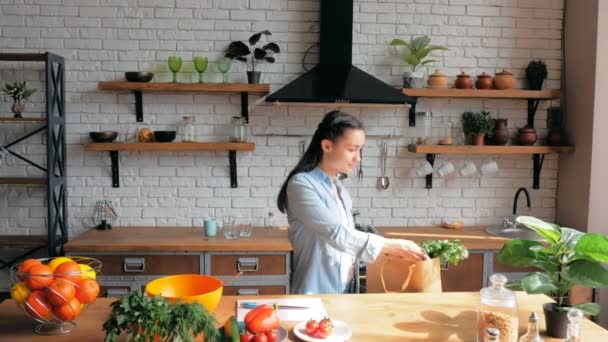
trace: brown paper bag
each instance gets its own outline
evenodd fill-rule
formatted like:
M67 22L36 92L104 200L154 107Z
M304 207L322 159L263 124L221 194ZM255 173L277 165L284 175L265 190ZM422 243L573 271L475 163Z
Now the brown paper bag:
M367 265L366 280L367 293L424 292L438 293L442 292L440 259L438 258L414 262L397 257L381 254L373 263Z

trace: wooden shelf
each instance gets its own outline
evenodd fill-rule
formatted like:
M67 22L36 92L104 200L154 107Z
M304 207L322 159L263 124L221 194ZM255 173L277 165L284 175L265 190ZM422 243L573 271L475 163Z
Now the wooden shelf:
M47 244L48 238L46 235L0 235L0 246L5 247L33 247L44 246Z
M259 95L265 95L269 93L271 85L267 84L228 83L178 83L156 82L147 83L141 82L113 81L98 82L98 90L115 91L130 91L153 92L164 92L169 93L190 92L213 93L247 93Z
M453 88L443 89L419 88L403 88L402 92L407 95L413 97L424 97L447 98L483 98L506 99L560 99L560 90L543 90L537 91L533 90L513 89L506 90L484 89L457 89Z
M255 143L209 142L186 143L180 142L170 142L166 143L150 142L147 143L131 142L124 143L113 142L109 143L91 143L85 145L85 149L91 151L255 151Z
M46 54L44 53L0 53L0 61L45 61L46 59Z
M46 122L47 119L45 118L22 118L4 117L0 117L0 122Z
M408 150L413 153L420 154L546 154L567 153L571 153L575 150L573 146L495 146L487 145L483 146L461 145L409 145Z
M0 177L0 184L9 185L43 185L47 183L47 179L44 177Z

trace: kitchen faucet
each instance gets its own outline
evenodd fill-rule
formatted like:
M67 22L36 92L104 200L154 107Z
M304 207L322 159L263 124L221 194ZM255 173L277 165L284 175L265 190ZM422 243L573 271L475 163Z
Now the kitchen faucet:
M517 227L516 219L517 209L518 199L521 192L525 193L527 203L527 207L530 208L531 204L530 195L527 189L523 187L521 187L516 191L513 204L513 210L512 212L513 216L512 221L510 221L506 218L505 217L504 225L505 227L509 226L513 228Z

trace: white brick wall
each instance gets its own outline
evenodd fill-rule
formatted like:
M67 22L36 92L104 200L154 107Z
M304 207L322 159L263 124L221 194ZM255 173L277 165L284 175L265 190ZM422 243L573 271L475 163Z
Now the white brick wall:
M70 203L70 228L73 236L87 228L96 199L111 199L121 217L117 225L200 225L204 216L236 215L251 218L255 225L261 225L269 211L274 213L274 224L286 223L275 207L275 196L288 171L298 162L300 137L268 137L264 133L298 135L311 133L328 108L288 106L280 107L256 106L251 114L256 152L238 154L239 189L229 189L228 159L225 153L121 153L121 188L112 188L108 153L83 152L82 144L87 142L89 130L116 130L125 135L139 128L174 129L183 114L194 114L201 140L219 140L227 138L231 116L240 113L239 96L188 94L144 94L144 124L135 123L133 95L96 91L97 81L121 79L124 71L147 70L155 72L157 81L171 79L165 62L168 55L177 54L185 58L184 70L192 72L191 58L202 54L214 61L231 40L247 38L253 31L269 28L282 50L275 65L265 65L263 78L275 90L304 71L300 64L304 50L318 40L319 1L263 0L116 0L60 1L5 1L0 1L0 52L52 51L67 59L67 94ZM511 69L518 78L518 87L523 87L524 68L531 58L543 58L549 66L548 88L559 88L562 1L549 0L489 0L355 1L354 63L394 86L400 85L405 65L392 55L387 43L394 37L409 39L410 35L429 34L435 44L446 44L451 50L434 55L440 62L425 69L428 74L438 67L453 77L461 71L476 75L484 71L492 74L503 68ZM411 172L424 158L407 152L405 146L417 136L421 129L408 127L406 110L383 110L348 107L348 111L362 118L372 135L394 134L401 138L390 140L388 171L392 181L389 190L376 190L381 138L369 137L364 152L364 183L347 180L356 208L361 210L360 222L381 225L436 225L444 217L464 219L467 224L496 224L509 214L514 193L519 186L532 187L532 164L530 156L504 156L497 158L500 174L490 177L454 178L446 181L435 177L433 190L424 189L424 179L410 176ZM42 233L44 229L44 192L38 187L0 187L0 234ZM508 119L512 134L526 122L526 102L509 100L421 99L417 108L434 112L433 126L438 133L444 118L457 122L463 110L486 110ZM551 220L555 217L557 158L547 157L541 177L541 190L532 190L532 214ZM39 91L28 105L28 115L40 114L43 109L41 66L33 63L4 63L0 65L1 80L27 79ZM13 159L11 165L0 167L0 175L37 174L37 170ZM10 124L0 126L0 143L5 143L32 126ZM41 136L27 140L19 149L32 152L39 161L45 153L39 147ZM229 74L232 81L245 81L244 66L236 63ZM541 103L535 123L543 132L547 102ZM449 158L459 168L469 156L438 156L437 164ZM205 78L212 83L221 79L213 62ZM4 97L0 105L1 113L9 113L10 102ZM196 79L192 73L179 73L179 80L186 82ZM497 156L470 157L479 167L484 158ZM314 62L318 57L314 52L307 60Z

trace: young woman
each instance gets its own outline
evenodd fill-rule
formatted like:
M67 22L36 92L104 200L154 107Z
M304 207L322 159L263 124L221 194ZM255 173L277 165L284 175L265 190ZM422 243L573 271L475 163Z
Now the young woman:
M350 115L339 111L332 111L325 116L314 134L310 145L295 168L290 172L279 193L277 203L280 211L287 214L289 225L289 238L293 248L291 291L297 294L340 293L354 292L356 282L357 266L354 262L358 259L371 264L381 252L413 260L420 260L428 258L423 250L410 240L387 239L378 235L365 233L355 229L352 216L352 199L337 177L338 173L349 174L360 161L360 150L365 142L365 135L361 121Z

